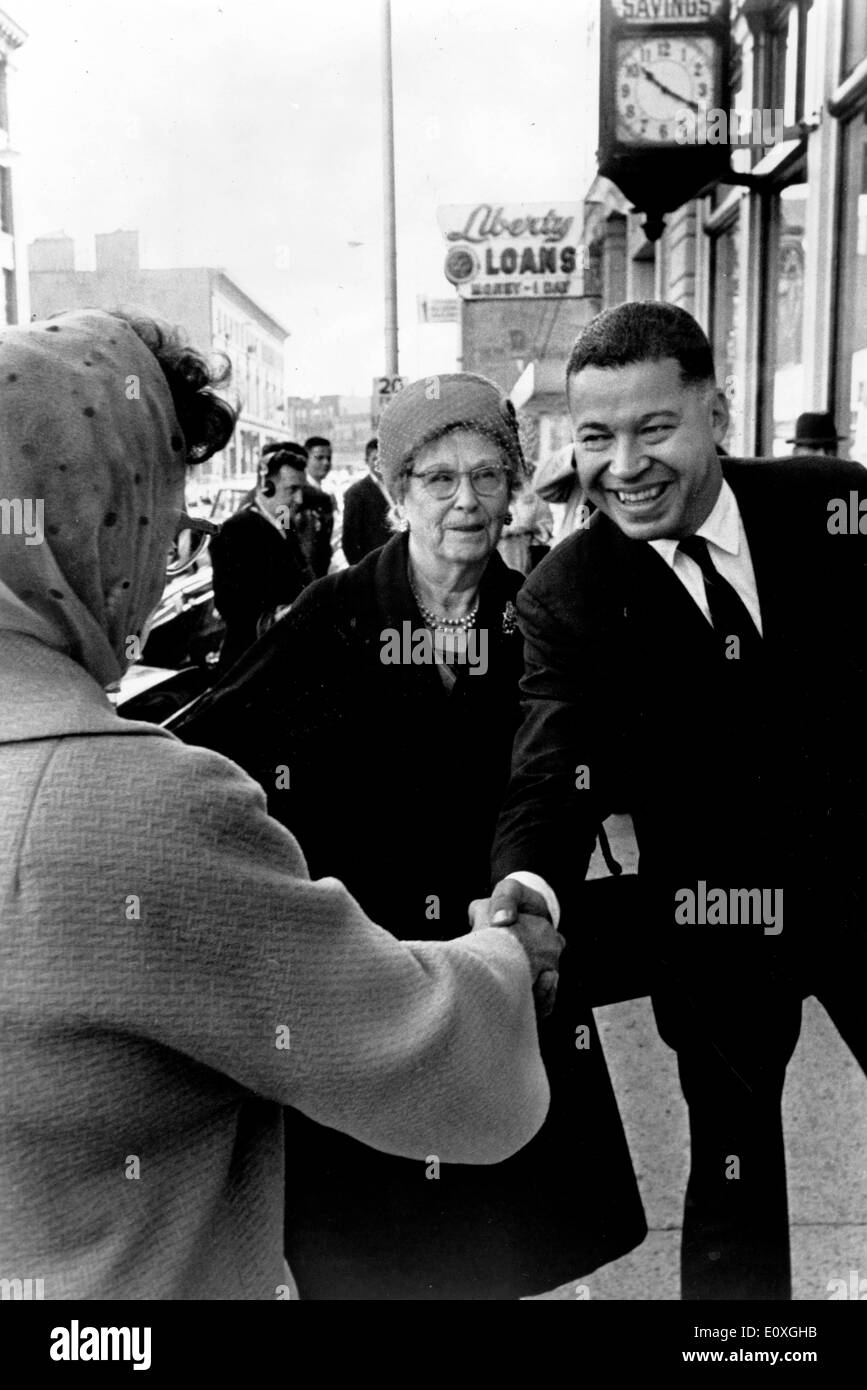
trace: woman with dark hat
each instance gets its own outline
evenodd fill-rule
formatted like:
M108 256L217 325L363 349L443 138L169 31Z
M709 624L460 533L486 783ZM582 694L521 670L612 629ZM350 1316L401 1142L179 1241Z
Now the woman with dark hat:
M385 410L380 427L380 468L402 530L352 568L314 583L215 690L172 727L184 738L225 752L262 782L272 814L297 834L313 875L338 875L372 916L402 939L449 939L466 930L468 904L489 891L489 852L518 720L522 649L514 602L523 577L505 566L496 549L511 500L527 475L513 407L493 382L465 372L429 378L406 387ZM627 1252L646 1234L642 1209L591 1009L573 994L567 963L554 1013L540 1022L540 1040L552 1090L551 1111L538 1137L510 1160L476 1173L468 1166L441 1164L433 1147L425 1164L384 1155L287 1111L287 1251L302 1297L321 1299L508 1299L545 1292Z

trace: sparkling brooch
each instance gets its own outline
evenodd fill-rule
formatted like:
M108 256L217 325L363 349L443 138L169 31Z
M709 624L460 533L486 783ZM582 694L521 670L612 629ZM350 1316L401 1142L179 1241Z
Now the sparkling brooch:
M517 624L518 616L516 608L512 601L508 601L503 612L502 619L502 631L504 635L513 635L517 629Z

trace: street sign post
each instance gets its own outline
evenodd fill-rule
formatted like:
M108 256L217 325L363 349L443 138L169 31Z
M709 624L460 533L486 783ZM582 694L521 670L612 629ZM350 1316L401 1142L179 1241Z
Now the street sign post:
M371 405L371 417L373 430L377 429L383 411L393 396L405 386L406 378L400 375L384 374L373 378Z

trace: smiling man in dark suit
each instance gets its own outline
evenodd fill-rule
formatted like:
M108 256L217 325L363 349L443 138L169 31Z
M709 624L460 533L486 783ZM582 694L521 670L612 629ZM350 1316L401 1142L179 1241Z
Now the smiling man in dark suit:
M690 1116L691 1170L686 1197L681 1273L683 1299L790 1298L791 1284L781 1100L786 1067L798 1038L803 995L818 996L864 1067L864 1040L865 752L867 544L856 522L867 476L859 466L825 459L737 460L719 457L729 417L706 337L690 315L670 304L628 303L602 313L581 333L568 364L567 385L581 487L598 510L586 527L558 546L526 583L517 601L525 643L524 713L494 851L493 921L510 921L517 908L547 909L565 933L572 963L598 1001L650 992L661 1037L675 1050ZM612 810L630 810L641 855L638 876L583 885L599 824ZM841 498L856 525L840 533Z

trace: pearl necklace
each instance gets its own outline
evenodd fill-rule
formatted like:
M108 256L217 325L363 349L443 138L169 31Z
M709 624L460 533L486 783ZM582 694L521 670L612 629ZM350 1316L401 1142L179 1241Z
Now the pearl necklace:
M421 614L430 629L445 631L469 631L475 624L479 603L478 596L472 609L463 617L452 619L437 616L426 607L413 581L410 579L410 585Z

